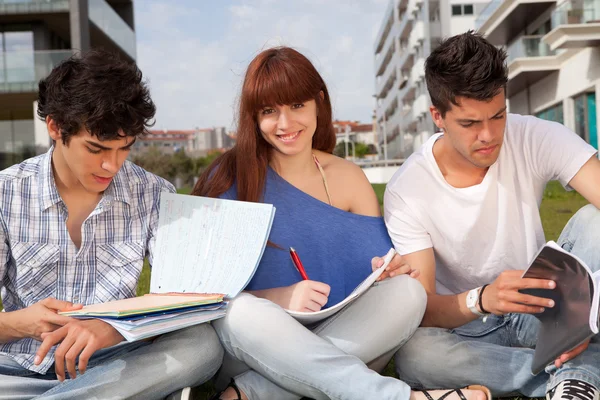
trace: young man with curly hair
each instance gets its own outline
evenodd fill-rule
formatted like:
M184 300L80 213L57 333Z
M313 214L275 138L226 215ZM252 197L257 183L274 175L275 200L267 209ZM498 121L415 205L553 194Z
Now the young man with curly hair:
M46 153L0 172L0 284L3 304L6 312L0 313L0 399L64 399L97 398L162 398L184 387L196 385L208 380L219 368L223 352L210 324L202 324L145 341L127 343L113 327L99 320L78 320L60 315L56 311L74 309L86 305L136 296L136 288L145 256L152 265L161 192L174 192L172 184L125 160L138 137L146 133L155 113L155 108L138 67L105 52L93 51L60 63L39 85L38 114L45 122L54 146Z
M442 132L434 135L406 161L388 184L384 199L386 225L396 248L412 267L420 270L420 279L428 294L428 303L421 327L397 354L396 365L400 378L416 387L458 387L472 381L488 386L496 397L519 395L530 397L546 397L553 400L598 400L600 385L600 344L598 335L561 355L542 372L535 376L530 373L540 323L535 315L555 306L552 300L519 292L525 288L555 289L558 282L539 279L522 279L523 272L545 241L539 208L547 181L558 180L566 188L573 188L591 203L577 212L567 224L558 240L560 246L584 260L594 270L600 269L600 253L597 249L600 233L600 162L595 149L561 124L507 112L506 98L507 72L505 51L494 46L478 34L469 32L446 39L426 60L425 77L432 104L430 110L434 123Z

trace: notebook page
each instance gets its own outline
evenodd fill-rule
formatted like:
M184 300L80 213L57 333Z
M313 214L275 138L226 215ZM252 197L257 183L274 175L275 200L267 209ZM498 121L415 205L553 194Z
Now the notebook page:
M594 282L594 292L590 314L590 327L593 333L599 333L600 323L600 269L591 276Z
M151 292L156 293L174 292L197 293L224 293L231 297L237 295L247 284L255 271L262 256L268 237L274 215L274 207L268 204L252 203L167 193L162 193L160 214L151 283Z

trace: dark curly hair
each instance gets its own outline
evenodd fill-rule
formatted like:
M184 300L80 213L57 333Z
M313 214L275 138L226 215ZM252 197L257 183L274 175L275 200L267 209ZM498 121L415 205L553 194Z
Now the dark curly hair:
M506 52L494 46L479 34L472 31L450 37L441 43L428 57L425 64L425 77L432 104L436 107L443 117L453 104L457 106L456 97L464 97L481 101L489 101L503 89L505 90L508 79L508 70L506 64Z
M147 128L152 126L156 109L146 85L142 80L142 73L135 63L122 60L117 55L101 50L91 50L79 56L73 56L57 65L47 77L39 81L38 104L38 117L45 121L48 115L54 120L62 135L62 142L67 146L71 137L75 135L84 127L101 141L118 139L123 136L139 136L147 133Z

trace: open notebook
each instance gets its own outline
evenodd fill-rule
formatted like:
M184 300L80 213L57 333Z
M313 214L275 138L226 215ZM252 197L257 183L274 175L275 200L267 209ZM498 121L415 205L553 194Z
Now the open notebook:
M276 209L272 205L167 193L162 193L150 289L152 295L86 306L80 310L61 314L79 318L100 318L114 327L128 340L136 340L225 316L226 299L234 297L246 286L256 271L267 242ZM145 316L133 323L131 318Z
M396 253L394 248L391 248L384 258L384 264L373 272L366 278L342 301L326 309L315 312L304 312L285 310L298 321L303 324L311 324L320 321L333 315L346 306L354 301L368 290L385 270Z
M564 250L554 242L550 241L542 247L527 270L523 273L523 278L536 278L554 280L557 285L555 289L522 289L521 292L554 300L555 306L535 315L541 322L532 365L531 369L534 374L541 372L561 354L574 348L587 339L599 332L600 280L600 272L593 273L587 265L580 259Z

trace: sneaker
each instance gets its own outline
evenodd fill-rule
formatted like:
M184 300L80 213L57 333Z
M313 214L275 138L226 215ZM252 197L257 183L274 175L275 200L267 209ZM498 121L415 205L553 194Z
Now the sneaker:
M584 381L573 379L569 379L562 381L546 394L546 400L600 400L600 395L598 390L592 385Z
M165 400L189 400L192 398L191 395L191 389L190 387L186 387L175 392L166 397Z

